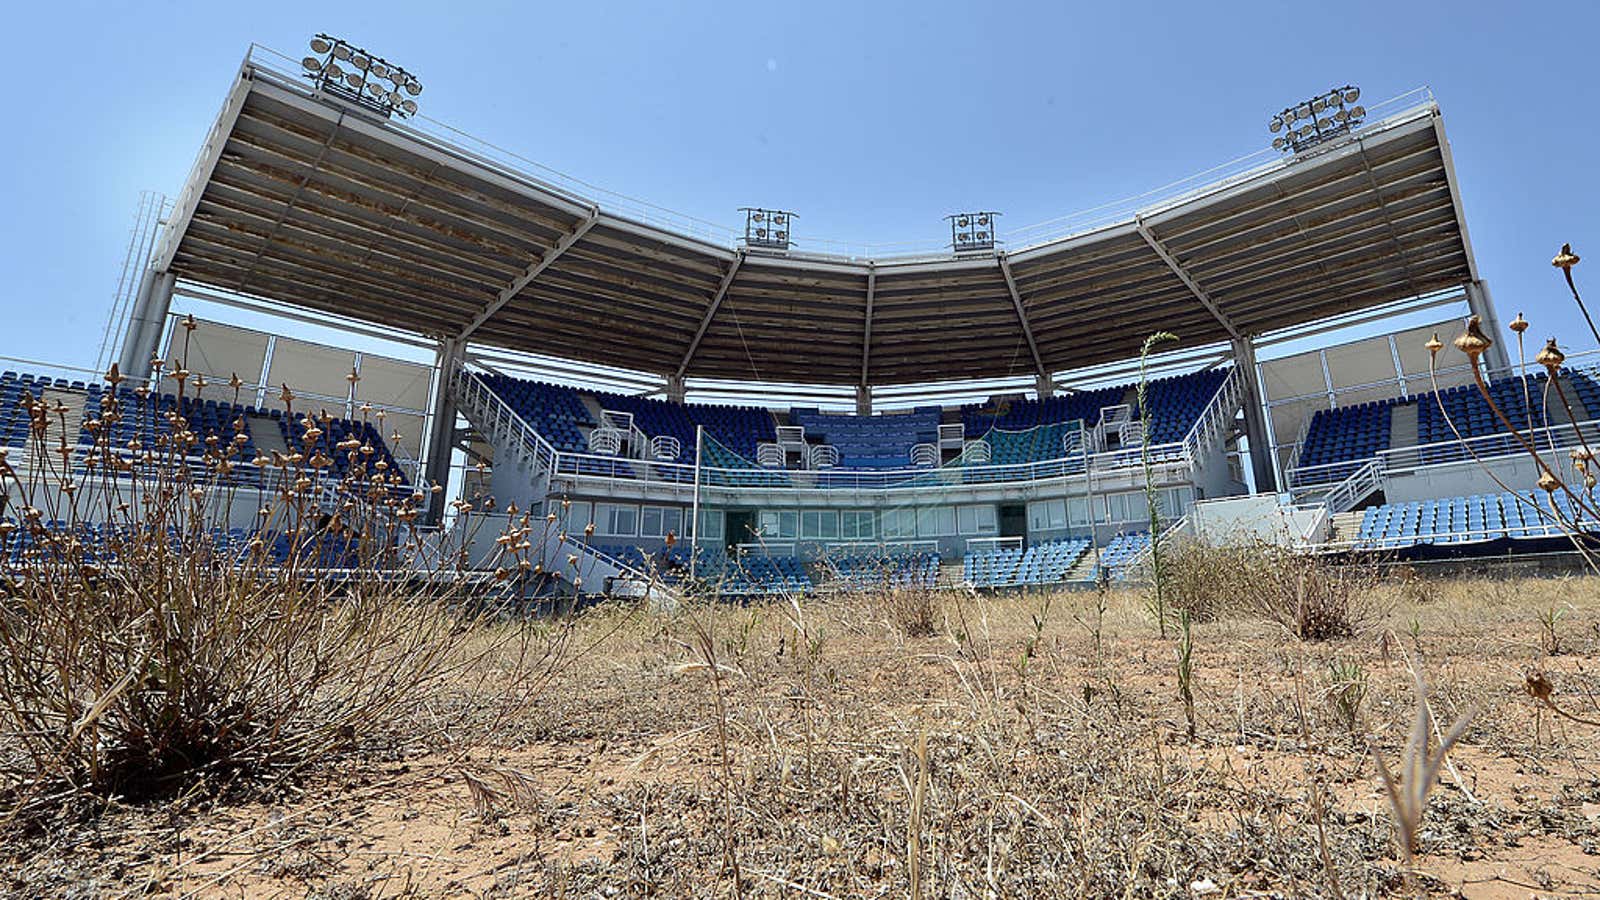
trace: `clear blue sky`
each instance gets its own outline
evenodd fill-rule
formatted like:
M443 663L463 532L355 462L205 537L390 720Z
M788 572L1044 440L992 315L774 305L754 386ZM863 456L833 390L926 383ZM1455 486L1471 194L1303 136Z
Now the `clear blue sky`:
M1148 190L1258 149L1270 112L1336 84L1357 83L1370 101L1431 85L1445 112L1476 256L1505 319L1525 310L1537 336L1558 335L1579 351L1592 343L1549 260L1564 240L1593 258L1576 271L1600 305L1600 202L1594 57L1600 7L1583 2L1544 7L1481 3L1204 4L754 3L699 6L668 3L152 3L108 5L55 2L19 4L8 13L9 47L0 62L12 124L0 154L4 293L0 353L79 365L93 362L140 189L176 193L250 41L297 56L315 30L342 35L410 68L424 80L423 110L434 118L585 180L733 227L739 205L758 203L800 210L798 234L875 243L937 238L946 212L980 206L1004 211L1003 226L1018 227Z

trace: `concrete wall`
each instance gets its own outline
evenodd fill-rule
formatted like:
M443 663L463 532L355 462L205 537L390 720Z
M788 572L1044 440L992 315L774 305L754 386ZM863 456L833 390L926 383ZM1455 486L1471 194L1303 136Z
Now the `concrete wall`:
M1263 541L1287 546L1297 543L1306 536L1317 542L1327 538L1327 517L1319 510L1298 508L1286 505L1284 495L1258 494L1247 496L1197 502L1190 512L1191 531L1199 539L1216 546Z

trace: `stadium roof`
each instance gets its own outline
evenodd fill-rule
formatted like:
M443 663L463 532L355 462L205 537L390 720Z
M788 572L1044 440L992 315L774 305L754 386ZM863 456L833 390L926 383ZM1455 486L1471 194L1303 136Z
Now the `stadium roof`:
M902 384L1057 372L1135 356L1148 332L1170 329L1194 346L1295 325L1464 284L1476 277L1439 110L1428 98L1312 152L1263 162L1174 196L1133 207L1077 233L981 255L854 256L749 250L614 210L464 146L400 123L379 120L253 58L245 63L181 196L153 264L187 281L423 334L664 375L813 384Z

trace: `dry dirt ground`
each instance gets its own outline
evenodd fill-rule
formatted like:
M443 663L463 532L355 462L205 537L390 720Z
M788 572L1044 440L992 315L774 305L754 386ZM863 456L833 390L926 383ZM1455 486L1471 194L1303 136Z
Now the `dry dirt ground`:
M441 753L437 740L371 750L331 764L276 802L123 809L9 848L0 890L15 896L395 897L1147 897L1600 896L1600 728L1541 712L1523 688L1531 666L1548 673L1558 703L1582 718L1600 721L1600 579L1416 582L1391 597L1382 624L1348 640L1302 644L1262 618L1241 612L1193 627L1194 737L1189 737L1178 681L1178 639L1158 637L1142 592L936 598L863 596L664 613L605 606L580 616L573 646L603 643L570 659L535 704L464 761ZM1386 799L1369 745L1395 767L1415 715L1412 669L1426 678L1441 730L1472 708L1477 716L1430 794L1414 887L1407 887ZM447 731L461 703L443 702L417 733ZM916 633L920 612L931 616L932 633Z

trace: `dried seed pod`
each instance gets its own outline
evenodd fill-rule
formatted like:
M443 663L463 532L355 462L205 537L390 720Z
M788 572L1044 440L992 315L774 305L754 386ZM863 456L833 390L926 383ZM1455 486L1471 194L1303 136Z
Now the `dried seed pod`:
M1560 368L1564 362L1565 356L1558 347L1555 338L1550 338L1545 347L1535 357L1536 362L1553 371Z
M1468 356L1474 362L1493 345L1493 340L1483 333L1480 316L1474 315L1468 318L1465 331L1453 341L1454 346Z
M1580 262L1580 257L1572 251L1570 243L1564 243L1560 251L1552 260L1552 266L1568 271Z
M1530 323L1526 320L1520 311L1516 317L1509 325L1510 330L1519 335L1523 333L1530 327Z

